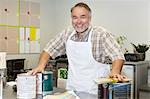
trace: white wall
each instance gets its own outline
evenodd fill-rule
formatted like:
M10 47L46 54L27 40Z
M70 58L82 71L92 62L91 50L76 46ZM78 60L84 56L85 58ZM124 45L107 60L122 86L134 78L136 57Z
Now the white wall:
M56 32L55 33L56 21L56 11L55 6L56 8L56 4L55 0L41 0L41 8L40 15L41 13L40 17L41 15L40 20L41 36L41 51L43 48L50 39L55 36Z
M93 3L92 7L95 13L93 13L93 24L98 25L102 25L108 29L108 30L117 35L123 35L127 37L127 41L126 42L125 47L129 49L130 52L134 51L133 50L133 48L130 43L131 42L136 43L134 44L141 43L148 43L150 44L149 40L149 36L148 25L149 27L148 22L149 19L148 14L150 13L148 10L149 4L149 0L142 0L136 1L132 0L120 1L114 0L108 1L108 0L106 1L97 1L97 3ZM146 58L150 60L149 53Z
M150 0L149 0L148 5L148 41L150 45ZM150 50L148 50L147 55L147 59L149 59L150 61Z

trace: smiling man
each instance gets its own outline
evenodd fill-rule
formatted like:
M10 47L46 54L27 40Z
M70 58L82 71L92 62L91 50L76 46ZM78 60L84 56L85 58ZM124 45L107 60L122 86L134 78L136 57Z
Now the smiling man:
M88 5L82 2L81 2L72 7L71 10L72 26L70 29L70 27L65 29L47 44L40 56L39 63L37 67L30 71L29 72L29 73L34 75L38 72L42 72L44 69L46 64L50 57L54 59L56 57L62 55L66 53L67 55L68 60L69 64L68 69L68 74L67 85L66 89L90 93L93 94L97 94L97 86L94 80L99 77L110 77L119 81L121 81L126 77L122 75L121 74L122 67L124 62L124 57L118 44L114 38L111 33L107 32L106 29L105 29L100 26L92 26L91 23L91 16L92 18L91 10ZM108 63L108 59L112 61L112 67L111 72L108 68L108 65L105 63Z

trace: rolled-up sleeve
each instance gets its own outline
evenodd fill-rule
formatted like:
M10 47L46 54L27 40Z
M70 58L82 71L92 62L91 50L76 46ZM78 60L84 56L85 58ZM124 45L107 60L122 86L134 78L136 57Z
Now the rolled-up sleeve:
M61 54L65 54L65 34L66 30L63 30L62 32L56 35L53 39L48 42L43 50L49 54L53 59L57 57L58 56L63 55Z
M121 49L119 44L117 42L113 35L111 33L105 32L103 35L103 46L105 55L109 56L109 57L112 61L120 59L125 60L124 55Z

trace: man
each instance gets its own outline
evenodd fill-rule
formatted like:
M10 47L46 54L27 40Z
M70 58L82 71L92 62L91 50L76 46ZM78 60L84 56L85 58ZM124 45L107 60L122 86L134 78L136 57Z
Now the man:
M42 72L44 69L46 64L50 57L54 58L65 53L67 54L68 61L69 63L67 85L67 89L69 90L73 90L91 93L93 94L97 94L97 86L94 81L96 78L101 77L106 77L108 76L107 65L103 63L107 63L108 59L108 56L112 61L112 68L109 77L113 77L111 78L116 79L121 82L125 77L121 75L121 71L124 61L124 57L116 41L111 34L101 27L94 27L90 25L91 19L91 10L88 6L88 5L82 2L75 5L75 6L71 8L71 12L72 24L73 28L68 28L66 29L47 44L40 56L39 65L34 69L29 72L31 74L35 74L38 72Z

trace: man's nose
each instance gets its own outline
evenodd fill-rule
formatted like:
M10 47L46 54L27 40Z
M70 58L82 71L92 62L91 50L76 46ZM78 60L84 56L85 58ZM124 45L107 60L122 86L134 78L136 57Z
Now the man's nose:
M77 24L81 24L81 22L82 22L80 18L77 19Z

